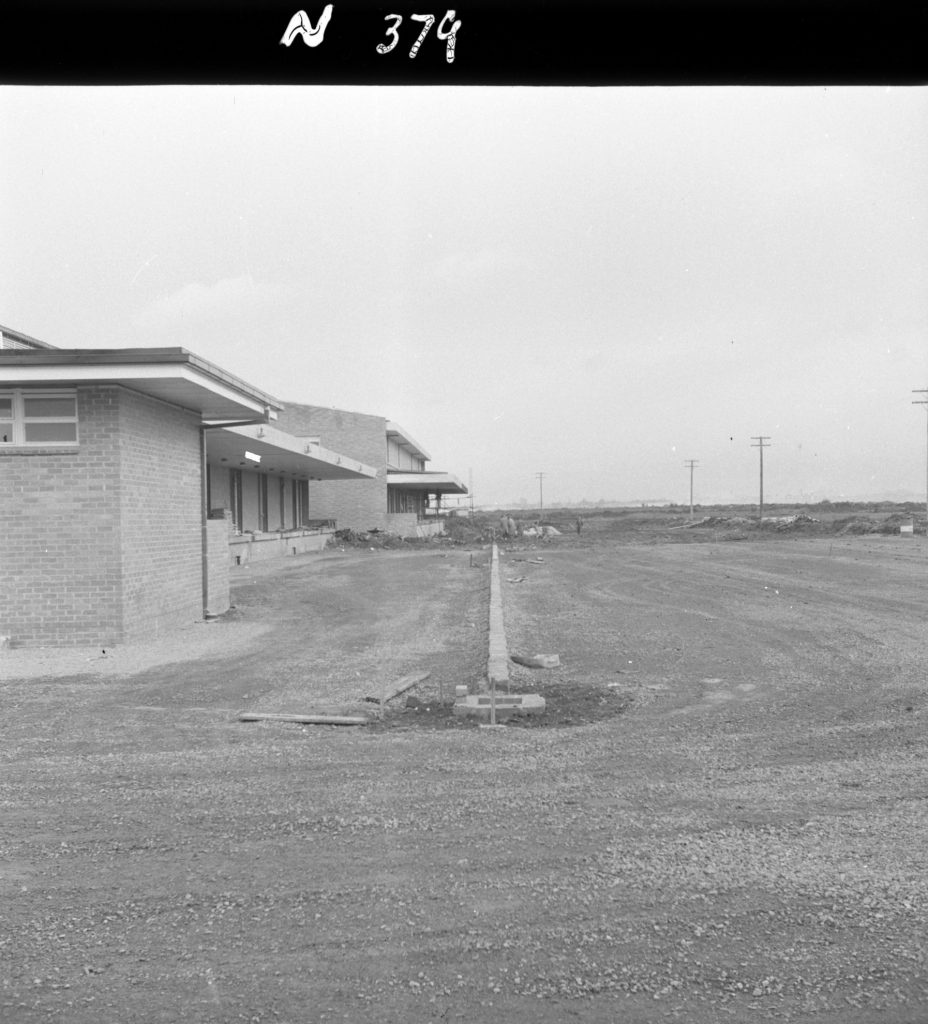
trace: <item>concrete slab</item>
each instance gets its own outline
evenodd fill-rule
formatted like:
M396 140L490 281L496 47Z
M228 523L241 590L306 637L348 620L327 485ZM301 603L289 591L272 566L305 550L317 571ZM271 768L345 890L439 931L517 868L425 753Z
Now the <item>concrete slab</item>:
M504 721L515 716L536 715L545 712L545 699L536 694L496 694L495 716L497 721ZM454 715L479 718L484 721L489 721L491 712L491 696L487 694L476 694L455 700L452 710Z
M489 630L489 643L487 673L487 678L498 685L507 685L509 678L509 658L503 619L502 598L499 576L499 556L497 547L494 543L491 552Z

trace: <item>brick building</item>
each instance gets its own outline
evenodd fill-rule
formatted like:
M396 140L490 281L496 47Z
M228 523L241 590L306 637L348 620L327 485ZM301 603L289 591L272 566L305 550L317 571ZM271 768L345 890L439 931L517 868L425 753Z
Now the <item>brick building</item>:
M310 515L337 521L339 526L360 530L380 529L406 537L424 536L442 531L439 515L443 494L467 494L467 489L454 474L426 470L430 456L406 431L384 417L298 403L286 403L279 416L279 427L311 444L328 445L376 469L374 478L348 483L332 479L318 482L309 494Z
M61 350L0 327L0 561L4 584L0 591L0 635L23 645L111 644L136 640L228 609L230 563L263 551L289 554L317 543L325 532L310 521L310 489L319 479L370 480L377 474L372 467L283 433L273 426L281 404L258 389L181 348Z

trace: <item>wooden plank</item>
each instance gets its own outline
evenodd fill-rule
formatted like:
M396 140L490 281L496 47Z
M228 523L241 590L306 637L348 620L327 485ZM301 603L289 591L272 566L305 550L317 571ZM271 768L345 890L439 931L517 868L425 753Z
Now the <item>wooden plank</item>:
M402 677L394 682L390 688L384 690L382 696L368 696L363 699L367 702L382 704L400 695L413 687L429 678L431 673L427 671Z
M527 667L534 668L554 668L560 666L559 655L545 655L523 656L516 654L510 654L511 660L517 664Z
M306 724L335 725L367 725L370 720L365 716L329 715L309 713L305 714L282 714L241 712L238 717L241 722L270 721L275 721Z

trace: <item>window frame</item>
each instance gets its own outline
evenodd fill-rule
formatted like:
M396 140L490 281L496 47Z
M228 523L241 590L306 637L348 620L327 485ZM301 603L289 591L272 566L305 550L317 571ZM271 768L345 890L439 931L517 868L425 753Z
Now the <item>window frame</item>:
M0 452L5 448L23 448L34 449L68 447L77 448L80 443L80 421L77 388L63 389L1 388L0 398L11 400L11 419L1 421L11 423L11 441L0 441ZM52 416L26 416L26 401L33 399L69 399L73 401L74 412L73 416L58 415ZM74 439L46 439L30 441L26 439L27 427L33 424L74 424Z

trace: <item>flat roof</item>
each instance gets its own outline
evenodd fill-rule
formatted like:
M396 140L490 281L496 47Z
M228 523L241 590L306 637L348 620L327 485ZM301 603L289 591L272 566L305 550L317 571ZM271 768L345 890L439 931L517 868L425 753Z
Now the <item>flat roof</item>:
M205 421L266 420L275 418L282 406L278 400L217 366L181 347L158 348L78 349L0 349L0 386L36 385L45 386L74 386L80 384L118 384L199 413Z
M468 490L456 476L448 472L430 471L412 472L404 471L400 472L388 471L387 476L387 486L401 487L405 490L420 491L428 493L442 493L467 494Z
M430 456L421 445L412 438L410 434L393 421L387 421L386 426L386 433L388 437L394 439L401 447L405 448L417 457L429 461Z
M271 473L321 480L375 478L378 470L354 459L267 425L250 425L210 429L206 431L207 456L211 463L225 463L231 468L245 467ZM260 457L260 463L245 457L246 451Z

